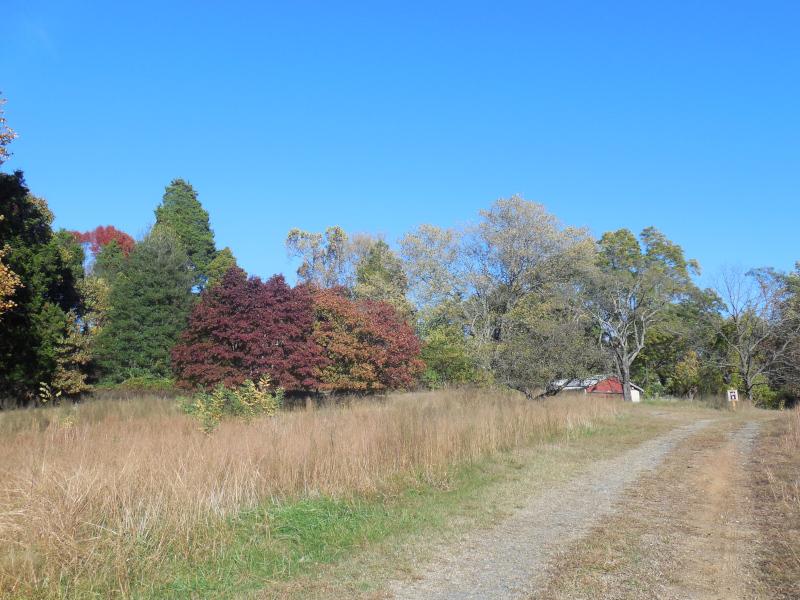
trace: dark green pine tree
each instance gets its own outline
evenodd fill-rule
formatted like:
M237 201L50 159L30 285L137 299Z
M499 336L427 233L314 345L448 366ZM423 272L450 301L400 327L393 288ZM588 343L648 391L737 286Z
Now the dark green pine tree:
M123 251L116 240L113 240L100 249L92 266L92 274L98 277L103 277L110 285L121 271L126 259Z
M169 227L173 230L188 256L190 268L194 271L195 285L203 286L207 277L207 271L209 264L216 254L214 236L209 223L209 214L202 206L193 187L182 179L174 179L166 189L162 202L155 210L156 224Z
M107 322L98 337L96 355L105 380L119 382L131 377L168 377L170 373L170 352L185 324L193 299L191 291L194 283L192 272L187 268L188 256L171 228L156 225L145 239L138 243L112 284L110 295Z

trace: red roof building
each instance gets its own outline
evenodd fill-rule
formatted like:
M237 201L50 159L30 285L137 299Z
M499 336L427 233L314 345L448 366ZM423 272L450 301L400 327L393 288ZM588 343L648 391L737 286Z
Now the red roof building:
M552 383L561 391L582 391L588 394L623 395L623 385L619 378L615 376L595 376L585 379L576 379L567 381L563 380ZM643 389L635 384L631 384L632 401L637 402L641 401Z

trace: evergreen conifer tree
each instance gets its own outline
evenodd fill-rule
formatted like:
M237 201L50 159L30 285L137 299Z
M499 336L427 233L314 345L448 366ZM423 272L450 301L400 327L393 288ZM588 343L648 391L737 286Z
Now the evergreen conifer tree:
M173 230L157 225L135 248L114 280L110 291L107 321L97 339L97 357L105 379L118 382L133 376L169 377L170 373L170 352L184 327L192 302L193 274L187 267L188 257Z
M207 270L216 253L214 238L209 222L209 215L198 200L197 193L191 185L182 179L174 179L166 189L162 202L155 210L156 224L171 228L188 256L190 268L194 270L195 285L203 286L208 275Z

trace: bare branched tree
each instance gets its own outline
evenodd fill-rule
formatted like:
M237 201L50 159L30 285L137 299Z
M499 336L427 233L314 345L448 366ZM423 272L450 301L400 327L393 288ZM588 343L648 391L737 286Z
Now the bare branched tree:
M7 125L7 121L4 115L3 105L6 103L6 99L0 98L0 166L10 157L10 153L7 149L7 147L17 136L16 132Z
M717 332L724 342L726 353L719 358L720 365L739 374L748 399L753 400L755 390L760 386L766 386L770 380L780 380L794 367L792 351L800 335L800 317L791 300L787 276L770 269L758 269L745 272L736 268L727 268L720 277L716 290L724 304L723 312L724 320L720 321Z
M327 227L324 233L305 231L295 228L288 233L285 243L289 257L300 259L301 263L297 270L298 279L304 283L309 283L326 288L340 286L351 288L355 285L357 264L368 254L370 249L382 238L366 234L357 234L350 236L339 226Z

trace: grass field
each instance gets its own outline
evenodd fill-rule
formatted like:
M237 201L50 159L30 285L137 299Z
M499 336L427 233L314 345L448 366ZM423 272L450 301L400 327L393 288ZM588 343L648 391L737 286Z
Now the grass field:
M789 418L773 421L758 443L758 460L755 465L750 493L758 502L760 510L756 511L754 517L763 538L769 541L759 559L759 570L763 585L772 592L773 597L788 598L800 597L800 406L789 413Z
M78 406L0 414L0 434L4 450L0 458L0 593L9 597L224 597L293 579L392 536L436 527L450 509L493 478L489 466L515 450L578 439L617 422L623 407L613 401L563 400L533 403L500 392L457 391L351 401L343 405L281 413L278 417L246 423L227 421L212 435L206 435L169 400L97 401Z

